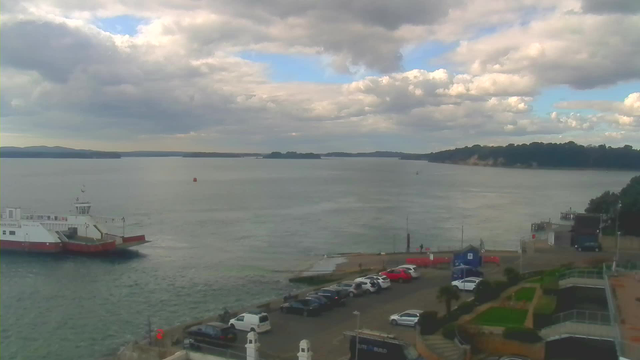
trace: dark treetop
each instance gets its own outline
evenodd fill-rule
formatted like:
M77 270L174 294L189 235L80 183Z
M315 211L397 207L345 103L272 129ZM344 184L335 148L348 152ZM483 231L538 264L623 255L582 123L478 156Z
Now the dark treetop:
M579 145L573 142L561 143L548 143L534 142L529 144L498 146L484 146L476 145L469 147L459 148L426 154L401 157L405 160L426 160L432 162L470 165L533 168L539 167L552 168L589 168L612 169L625 169L629 170L640 169L640 150L634 150L629 144L619 148L614 148L603 145L594 146L590 145L586 146Z

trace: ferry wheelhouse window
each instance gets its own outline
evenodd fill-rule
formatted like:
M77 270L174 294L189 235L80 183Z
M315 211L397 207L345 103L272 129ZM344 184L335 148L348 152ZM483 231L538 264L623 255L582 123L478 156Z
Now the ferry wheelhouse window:
M16 234L15 231L9 231L9 235L15 235Z

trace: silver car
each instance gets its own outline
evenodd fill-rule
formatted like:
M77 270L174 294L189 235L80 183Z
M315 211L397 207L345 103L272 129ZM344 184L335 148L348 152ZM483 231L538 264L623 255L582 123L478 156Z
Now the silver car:
M348 281L347 282L343 282L336 284L331 287L341 289L348 291L350 297L359 296L361 296L365 294L364 288L361 286L363 285L358 282Z
M408 310L401 313L394 314L389 317L389 320L392 325L403 325L415 327L417 323L420 315L423 311L419 310Z

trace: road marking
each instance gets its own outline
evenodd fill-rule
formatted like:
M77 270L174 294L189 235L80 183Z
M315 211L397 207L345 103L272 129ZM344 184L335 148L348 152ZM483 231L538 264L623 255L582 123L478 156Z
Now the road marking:
M338 345L341 341L343 338L343 336L342 336L335 338L332 342L333 345Z

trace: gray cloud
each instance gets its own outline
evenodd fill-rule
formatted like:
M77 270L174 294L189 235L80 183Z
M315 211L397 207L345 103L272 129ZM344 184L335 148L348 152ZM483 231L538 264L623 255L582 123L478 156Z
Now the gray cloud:
M3 138L51 137L150 144L165 143L178 148L253 150L271 150L276 143L335 148L337 144L365 144L376 139L393 139L403 146L422 146L425 140L453 144L463 139L527 138L598 133L621 142L634 137L639 128L640 94L632 94L621 102L561 103L557 108L591 108L606 113L595 116L569 115L534 116L530 105L544 84L567 84L579 88L602 85L638 78L638 64L627 60L638 56L638 17L611 15L551 15L528 25L507 29L463 43L452 56L465 69L460 73L444 70L399 70L404 47L420 39L464 33L454 16L471 16L483 3L474 1L452 8L433 2L410 2L406 8L377 1L369 8L357 1L343 9L334 2L238 2L224 7L218 2L185 2L176 0L157 2L135 1L130 4L105 2L47 3L58 6L59 13L47 13L30 2L31 9L4 3L8 11L0 25L0 71ZM354 72L373 69L388 74L368 77L347 84L273 83L268 79L269 66L238 58L238 51L322 55L337 71ZM153 16L136 37L106 34L90 24L98 16L112 16L125 9L138 16ZM490 10L502 14L513 14L535 5L527 2L491 4Z
M576 14L557 14L548 18L535 21L525 26L517 26L498 33L464 43L448 58L459 63L472 74L493 73L507 73L533 76L543 85L567 84L577 89L588 89L615 84L619 82L640 79L640 62L628 60L640 58L640 16L600 16Z
M634 0L609 0L605 1L601 0L582 0L582 10L587 13L603 14L607 14L616 13L623 14L640 13L640 1Z

